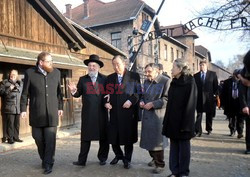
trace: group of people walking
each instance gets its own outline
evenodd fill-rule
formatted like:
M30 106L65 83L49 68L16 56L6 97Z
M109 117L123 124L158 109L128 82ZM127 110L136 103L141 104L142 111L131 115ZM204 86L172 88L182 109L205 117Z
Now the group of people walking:
M176 59L171 70L172 80L161 72L162 66L158 64L150 63L145 66L145 74L146 78L142 84L139 74L127 70L125 57L118 55L111 60L114 72L106 77L98 71L104 66L98 55L91 55L84 62L88 67L88 74L79 78L78 84L69 83L68 87L73 97L82 97L81 134L80 152L77 160L72 163L78 166L86 166L88 154L91 146L91 141L99 141L98 159L100 165L105 165L108 158L110 143L116 157L109 163L114 166L121 160L125 169L130 169L134 145L138 140L138 121L141 121L141 130L140 147L148 151L149 155L152 159L147 165L154 167L152 173L161 173L165 167L164 150L168 144L168 137L170 141L169 167L171 172L170 177L182 177L189 176L190 171L191 145L190 141L193 137L202 135L202 114L206 112L206 131L209 136L212 131L212 122L215 115L216 103L218 92L218 81L216 73L208 70L206 61L200 61L200 71L192 76L188 63L185 59ZM20 141L15 125L19 124L19 115L26 117L27 108L29 104L29 121L32 128L32 136L35 140L45 174L51 173L53 168L56 143L56 135L58 123L58 117L63 115L63 106L60 79L60 71L53 67L53 61L51 55L45 51L38 55L36 66L26 70L23 85L11 77L17 71L13 70L8 81L10 86L1 86L1 93L6 95L11 91L13 95L21 97L20 106L12 109L16 112L9 112L10 107L6 106L6 114L11 125L8 129L8 142ZM246 66L240 76L243 84L239 85L233 81L228 84L233 89L242 87L241 91L233 92L244 106L240 108L234 99L232 104L244 113L249 115L249 94L250 80L247 75L249 70ZM228 112L225 105L225 112L231 120L231 135L235 132L233 116L239 116ZM245 56L244 65L248 64L250 52ZM246 149L250 152L250 144L248 140ZM222 106L230 101L223 99ZM232 92L221 91L226 95ZM195 111L197 111L197 116L195 121ZM250 133L246 134L249 140ZM242 131L237 133L242 136ZM246 127L248 132L250 127Z

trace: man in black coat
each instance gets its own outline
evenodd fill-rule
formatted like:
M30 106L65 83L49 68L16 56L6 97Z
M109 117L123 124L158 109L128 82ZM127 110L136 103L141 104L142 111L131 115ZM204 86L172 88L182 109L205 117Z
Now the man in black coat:
M131 72L125 69L125 61L123 57L118 55L112 59L112 63L115 73L108 76L105 89L106 89L106 93L110 95L110 101L105 104L105 106L110 112L110 119L108 125L108 134L109 142L112 146L114 152L116 156L111 162L112 165L117 164L119 160L123 160L124 166L125 169L129 169L132 156L133 148L133 144L137 142L138 136L137 130L138 120L137 114L138 108L139 93L140 83L140 77L138 73ZM124 145L124 154L121 149L120 145Z
M244 121L244 117L241 110L240 106L239 95L239 80L237 77L237 71L239 70L235 70L232 77L229 78L225 80L222 88L221 95L221 102L222 106L224 109L224 113L227 117L229 121L229 125L228 126L230 130L230 136L234 136L234 135L237 130L238 136L238 138L242 138L243 136Z
M29 123L32 128L32 136L35 140L38 150L39 155L42 161L42 166L44 169L44 174L48 174L52 172L52 168L54 163L54 159L56 143L56 135L58 123L58 116L63 116L63 104L61 91L60 74L60 70L53 68L53 62L52 58L50 54L46 52L41 52L37 58L37 66L26 70L24 79L24 83L23 90L21 98L21 117L26 117L26 113L29 97Z
M91 141L94 140L99 140L99 145L98 158L100 161L100 165L105 165L108 156L109 150L109 144L107 140L107 135L106 131L107 123L107 112L102 102L105 94L104 88L106 79L106 76L99 73L99 69L104 65L102 61L99 60L99 56L95 55L91 55L89 59L85 60L84 62L88 67L88 74L80 78L78 82L77 86L73 83L70 84L69 87L73 96L78 97L82 96L82 114L81 137L81 144L80 153L78 157L78 161L72 163L75 165L82 166L86 166L87 157L90 149Z
M194 74L195 81L197 86L198 90L197 109L196 107L197 112L197 116L195 126L195 131L197 135L197 136L201 136L202 132L202 113L205 112L206 114L206 129L208 136L212 131L212 121L214 116L215 118L216 104L216 97L218 89L218 81L216 73L207 69L207 65L206 60L201 60L200 63L200 72Z
M19 137L20 117L20 100L22 89L22 83L18 78L18 71L16 70L11 70L9 77L9 79L6 79L1 83L0 88L0 95L3 95L3 112L5 115L6 122L7 124L6 131L8 142L9 144L13 144L15 142L23 142Z

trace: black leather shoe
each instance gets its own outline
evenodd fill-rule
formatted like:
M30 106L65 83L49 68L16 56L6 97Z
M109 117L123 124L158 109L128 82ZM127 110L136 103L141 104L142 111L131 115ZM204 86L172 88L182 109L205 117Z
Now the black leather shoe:
M46 164L45 163L45 167L44 174L46 175L51 173L52 171L52 165Z
M2 138L2 143L5 143L7 140L7 138L5 137Z
M76 161L72 163L73 165L80 166L85 166L87 164L83 163L78 162L80 161Z
M250 154L250 150L246 150L245 153L246 154Z
M124 161L124 168L126 169L130 169L131 167L130 162Z
M106 165L106 161L100 161L99 163L101 166Z
M243 134L238 134L237 138L240 139L243 137Z
M23 140L22 140L18 138L19 139L14 139L15 142L23 142Z
M112 165L113 165L117 164L119 160L122 160L120 158L116 157L109 163Z
M210 135L211 133L211 131L209 131L208 130L207 135Z
M8 139L8 143L10 144L14 144L14 141L12 139Z

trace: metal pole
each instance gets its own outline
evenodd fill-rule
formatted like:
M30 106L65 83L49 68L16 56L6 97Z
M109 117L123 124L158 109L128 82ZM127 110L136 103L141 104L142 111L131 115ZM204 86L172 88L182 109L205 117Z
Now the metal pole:
M147 30L147 31L143 37L143 38L136 52L134 53L133 54L131 58L130 59L130 65L128 69L129 71L131 70L133 66L135 61L136 61L136 58L143 44L146 40L148 37L150 31L155 22L162 7L165 1L166 0L162 0L162 1L152 21L148 29Z

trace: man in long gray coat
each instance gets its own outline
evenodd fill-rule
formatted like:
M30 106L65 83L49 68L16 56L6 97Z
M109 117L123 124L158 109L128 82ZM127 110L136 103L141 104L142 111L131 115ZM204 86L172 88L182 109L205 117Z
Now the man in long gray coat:
M140 108L144 110L142 110L142 118L141 116L142 123L141 136L140 147L147 150L152 158L152 161L147 164L150 166L155 166L153 173L161 173L163 170L165 165L164 158L164 149L167 145L167 140L162 134L162 127L163 119L165 114L168 97L168 91L170 83L170 79L166 77L159 73L159 67L155 64L151 63L145 66L145 73L147 77L147 80L145 80L144 85L143 94L142 98L140 102Z
M29 123L32 128L32 136L35 140L38 150L39 155L42 161L42 168L44 168L44 174L48 174L52 172L54 162L54 158L56 145L56 137L58 122L58 116L63 116L63 103L61 91L61 82L60 71L53 67L53 61L51 55L47 52L41 52L37 58L37 66L26 70L24 80L23 90L21 98L21 117L26 117L26 112L29 98Z
M107 123L107 113L105 108L102 103L103 98L104 94L104 88L106 77L100 73L99 74L99 69L104 65L102 61L99 60L99 56L95 55L90 55L90 59L84 60L84 62L88 67L88 74L80 78L76 87L72 82L69 86L71 92L74 97L78 97L82 96L82 109L81 142L80 153L78 157L78 161L72 163L75 165L82 166L86 166L87 157L90 149L91 141L95 140L99 140L99 146L98 157L100 165L105 165L108 156L109 150L109 145L107 139L106 131Z

